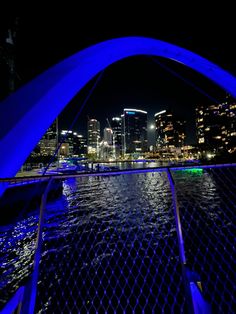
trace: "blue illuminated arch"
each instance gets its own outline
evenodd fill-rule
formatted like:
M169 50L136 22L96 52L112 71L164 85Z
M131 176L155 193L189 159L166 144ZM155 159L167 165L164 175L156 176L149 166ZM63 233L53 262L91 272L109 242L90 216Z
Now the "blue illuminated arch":
M184 64L197 71L216 83L236 98L236 78L213 63L185 49L159 40L140 37L126 37L106 41L95 45L81 51L54 66L8 97L5 101L1 103L0 126L0 178L13 177L20 168L29 154L58 115L70 101L97 73L113 63L124 58L137 55L149 55L165 57Z

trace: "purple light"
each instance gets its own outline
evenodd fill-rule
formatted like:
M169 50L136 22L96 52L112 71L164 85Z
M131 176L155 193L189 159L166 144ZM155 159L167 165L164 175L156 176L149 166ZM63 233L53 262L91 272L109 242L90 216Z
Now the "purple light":
M7 99L1 103L2 113L0 116L0 178L13 177L17 173L29 154L58 115L76 94L96 75L102 70L113 63L127 57L138 55L148 55L159 56L171 59L184 64L204 75L220 86L231 94L236 97L236 78L213 63L187 50L165 42L154 39L139 37L125 37L106 41L95 45L83 50L68 58L46 71L11 95ZM5 190L1 187L0 194Z

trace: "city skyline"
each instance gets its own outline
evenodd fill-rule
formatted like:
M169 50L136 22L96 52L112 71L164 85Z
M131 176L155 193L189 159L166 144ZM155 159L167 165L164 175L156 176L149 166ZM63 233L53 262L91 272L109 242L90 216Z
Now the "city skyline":
M219 26L210 24L203 30L194 30L193 25L188 23L182 25L178 23L176 27L170 31L165 27L160 27L156 20L151 19L142 24L137 16L133 19L128 15L122 14L122 23L118 23L116 18L107 17L109 24L107 28L99 24L92 29L84 26L84 20L70 18L69 14L63 16L63 23L60 15L41 16L16 14L8 18L1 31L1 43L6 37L7 29L13 24L14 18L18 15L17 61L16 59L17 73L20 78L19 85L27 82L45 70L69 56L93 44L112 38L135 35L155 38L175 44L190 50L214 62L234 74L236 70L234 59L235 52L230 39L230 23ZM225 96L225 92L200 75L180 64L167 59L138 56L119 61L105 70L96 88L89 99L76 124L76 129L80 132L86 133L87 116L101 120L102 127L106 126L106 119L121 112L126 107L137 108L148 112L149 124L154 122L153 114L162 110L171 109L177 114L181 113L187 122L187 142L191 143L196 142L195 133L193 129L194 109L197 105L221 102ZM64 129L69 127L74 117L95 82L91 81L68 105L60 116L61 128ZM98 21L90 18L86 21L89 25ZM105 17L101 15L104 23Z

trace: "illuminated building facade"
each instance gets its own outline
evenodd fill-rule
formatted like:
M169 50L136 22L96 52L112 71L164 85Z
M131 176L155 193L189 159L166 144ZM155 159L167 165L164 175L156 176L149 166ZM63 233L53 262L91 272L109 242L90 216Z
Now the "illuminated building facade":
M111 122L111 126L113 133L113 144L115 148L115 156L118 157L122 154L122 121L121 117L113 117Z
M51 126L46 132L45 134L39 142L38 144L40 151L40 155L45 156L53 156L56 150L57 146L57 132L56 119L53 124Z
M72 131L66 130L62 130L60 136L60 142L62 142L60 149L60 155L63 156L67 157L76 156L84 156L87 152L87 142L86 138L82 135Z
M236 102L232 100L230 96L226 96L226 101L219 104L215 104L206 106L200 105L196 107L196 119L197 139L199 145L206 149L217 150L221 150L226 149L230 152L234 152L236 149Z
M171 148L182 147L185 145L186 133L185 129L186 125L185 121L174 118L173 113L170 111L164 110L159 112L154 115L155 119L156 131L156 144L157 148Z
M112 145L113 143L113 130L110 128L105 128L104 131L104 138L103 136L104 142L105 142L109 145Z
M89 119L88 122L88 143L87 150L88 154L96 154L98 157L99 152L100 134L100 122L95 119Z
M134 109L123 109L122 121L123 141L122 145L124 154L141 153L147 152L148 148L147 141L147 112L142 110Z

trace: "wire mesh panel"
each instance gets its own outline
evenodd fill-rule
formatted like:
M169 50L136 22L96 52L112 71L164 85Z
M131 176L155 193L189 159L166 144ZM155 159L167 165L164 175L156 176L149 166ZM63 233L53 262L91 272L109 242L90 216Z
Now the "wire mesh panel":
M33 267L33 262L35 251L36 239L39 217L39 206L41 197L47 184L47 181L34 180L25 178L16 179L16 181L12 186L6 190L4 194L0 199L0 285L0 310L3 308L19 287L25 285L29 282ZM58 181L53 184L48 198L50 199L55 198L57 192L58 197L62 184Z
M177 195L180 207L180 211L185 247L186 257L190 268L193 272L196 281L198 280L202 282L203 295L211 305L213 313L235 313L236 304L235 285L236 281L235 274L235 221L236 199L236 167L213 167L211 168L205 168L176 171L173 172L177 190Z
M38 210L37 213L31 213L25 218L16 220L12 223L0 226L0 310L5 305L10 298L20 286L25 284L31 273L35 248L35 243L37 230L38 214Z
M129 174L89 177L67 180L64 186L67 205L63 211L54 215L49 215L50 211L56 213L57 209L53 206L48 206L44 235L44 249L41 263L37 302L37 313L93 313L97 312L106 313L137 313L141 312L150 313L184 313L186 309L178 250L175 224L172 206L172 200L166 173L152 172L144 174Z

